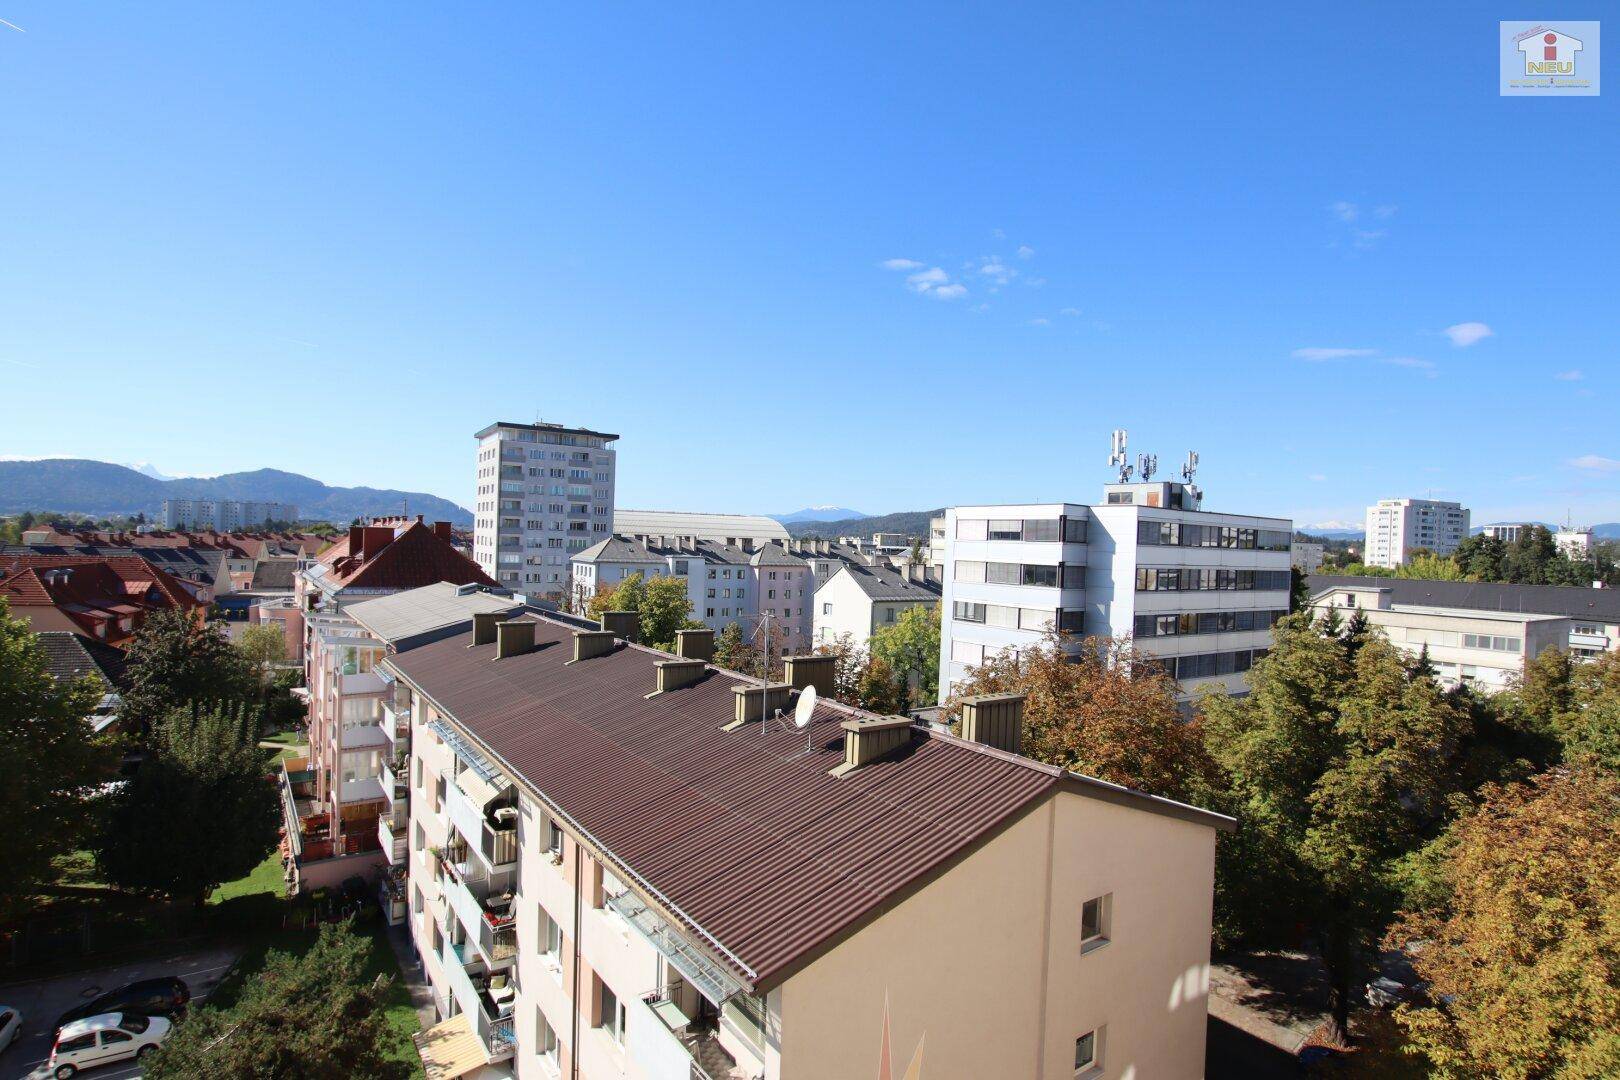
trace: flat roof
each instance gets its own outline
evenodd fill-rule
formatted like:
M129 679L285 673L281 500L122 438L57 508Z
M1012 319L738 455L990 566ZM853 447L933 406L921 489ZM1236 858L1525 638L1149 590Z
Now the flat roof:
M501 428L508 428L571 434L579 434L614 440L621 437L617 434L609 433L578 427L572 427L562 424L497 421L476 432L474 438L482 438Z
M509 595L501 595L482 587L463 593L460 586L445 581L352 604L343 612L380 640L397 646L424 635L452 627L470 624L475 613L486 612L502 613L521 609L523 604Z
M606 655L572 663L574 625L526 613L535 626L536 650L497 661L495 644L473 645L468 631L390 658L386 663L522 784L598 847L620 875L682 922L755 991L770 988L944 871L1032 807L1059 791L1069 791L1211 827L1231 828L1231 819L917 727L904 750L837 778L828 773L844 761L844 721L879 718L823 697L806 731L773 722L723 730L735 718L735 685L757 685L734 673L710 666L696 685L652 696L661 652L620 642Z
M1544 586L1337 575L1312 575L1306 580L1314 598L1327 589L1364 588L1389 589L1394 603L1441 608L1455 608L1485 611L1522 612L1620 623L1620 590L1569 586Z

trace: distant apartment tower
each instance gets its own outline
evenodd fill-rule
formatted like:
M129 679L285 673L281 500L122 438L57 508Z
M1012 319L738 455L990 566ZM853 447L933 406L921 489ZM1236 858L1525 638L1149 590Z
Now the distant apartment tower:
M1481 530L1482 534L1505 543L1516 543L1526 531L1534 527L1531 523L1508 522L1487 524Z
M197 499L165 499L162 503L163 527L171 529L206 530L226 532L252 529L269 521L290 522L298 520L298 510L295 505L276 502Z
M1196 489L1177 482L1107 484L1103 505L1069 503L956 507L945 510L940 701L972 670L1003 652L1037 646L1053 626L1073 636L1132 636L1140 651L1160 658L1188 696L1209 685L1241 693L1244 673L1271 647L1271 626L1289 610L1291 520L1204 512Z
M551 601L562 601L569 590L569 557L613 534L617 435L556 424L497 422L477 432L477 491L474 557L480 567L503 586Z
M1395 568L1409 561L1414 550L1426 549L1438 555L1453 554L1470 533L1470 511L1457 502L1416 499L1384 499L1367 509L1365 522L1366 546L1363 562L1368 565Z

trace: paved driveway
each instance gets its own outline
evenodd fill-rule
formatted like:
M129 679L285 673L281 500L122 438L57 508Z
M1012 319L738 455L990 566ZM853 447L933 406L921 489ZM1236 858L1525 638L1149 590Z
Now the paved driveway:
M178 953L113 967L0 986L0 1003L19 1009L24 1021L19 1039L0 1056L0 1078L7 1080L47 1075L41 1067L50 1051L54 1035L53 1021L69 1008L128 983L142 979L170 976L180 976L190 988L193 1006L202 1003L241 954L241 948L231 947ZM139 1076L141 1070L131 1061L81 1073L88 1080L123 1080Z

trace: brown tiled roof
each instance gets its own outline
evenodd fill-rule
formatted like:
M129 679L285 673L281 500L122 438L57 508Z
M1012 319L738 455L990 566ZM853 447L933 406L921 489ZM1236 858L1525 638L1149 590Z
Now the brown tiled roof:
M1214 823L1213 815L1064 773L1060 769L918 729L909 748L897 757L866 765L839 779L828 774L843 758L841 722L869 715L822 699L807 732L787 726L751 724L729 734L720 727L733 719L735 674L714 669L695 686L646 699L655 686L655 663L666 654L623 644L608 655L564 666L572 657L572 626L536 618L536 651L496 662L494 644L471 646L468 632L390 658L388 662L512 771L591 837L674 913L723 946L738 974L757 989L768 988L958 859L1024 811L1064 785L1091 784L1103 798L1175 808L1176 815Z
M455 548L453 544L437 535L431 525L416 519L410 522L388 521L372 527L390 526L396 529L392 539L369 557L363 558L350 552L350 536L344 536L319 556L318 560L332 569L328 580L340 587L379 589L411 589L442 582L500 587L478 565Z
M143 557L135 555L64 555L8 554L0 558L0 572L70 568L75 571L75 578L69 580L76 591L83 591L91 581L109 595L143 592L154 585L169 605L189 609L206 606L178 577L154 565ZM104 573L117 579L118 585L110 585ZM88 572L83 578L78 575L81 570Z
M44 631L35 635L46 656L49 673L56 680L71 680L93 673L111 688L125 689L128 681L127 663L124 651L84 635L61 631Z

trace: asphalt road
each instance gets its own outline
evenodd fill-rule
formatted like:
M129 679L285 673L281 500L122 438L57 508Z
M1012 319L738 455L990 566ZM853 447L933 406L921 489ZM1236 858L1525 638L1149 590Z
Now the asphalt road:
M240 948L223 948L174 954L133 963L50 978L0 985L0 1003L19 1009L24 1022L18 1040L0 1056L0 1077L19 1079L49 1076L42 1068L54 1042L54 1019L73 1006L136 980L176 975L184 980L191 990L193 1007L204 1000L239 957ZM80 1073L88 1080L127 1080L140 1076L140 1069L132 1060Z

